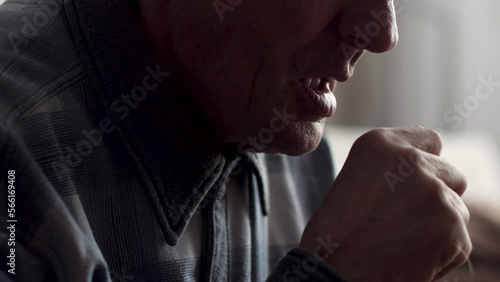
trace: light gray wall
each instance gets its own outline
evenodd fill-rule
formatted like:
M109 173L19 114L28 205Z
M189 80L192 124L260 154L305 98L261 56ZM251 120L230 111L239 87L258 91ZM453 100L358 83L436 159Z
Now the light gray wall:
M465 130L482 131L495 136L500 143L500 127L498 123L500 116L500 66L500 36L497 30L500 25L500 19L496 14L500 6L500 0L454 0L399 0L407 3L402 12L398 14L399 44L394 51L384 54L366 54L356 69L354 77L349 82L339 85L336 92L339 108L331 122L352 125L377 126L402 126L419 124L424 126L453 132ZM456 114L454 106L465 108L466 113ZM483 84L484 80L492 80L494 84L487 89ZM479 89L486 98L477 99L475 89Z

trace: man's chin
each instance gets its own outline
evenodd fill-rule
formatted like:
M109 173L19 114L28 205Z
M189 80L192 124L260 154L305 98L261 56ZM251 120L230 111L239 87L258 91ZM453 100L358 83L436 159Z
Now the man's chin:
M279 153L293 156L297 156L309 153L316 149L321 141L324 129L324 119L319 121L299 121L291 123L285 130L276 135L275 139L265 152L278 154Z

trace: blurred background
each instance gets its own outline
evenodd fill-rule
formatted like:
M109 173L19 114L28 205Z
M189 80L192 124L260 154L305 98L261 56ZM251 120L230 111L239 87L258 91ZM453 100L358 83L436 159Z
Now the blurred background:
M386 54L366 54L356 69L355 77L338 88L338 99L341 106L335 118L336 123L353 125L394 126L419 123L424 126L445 130L462 131L487 131L500 141L500 126L494 126L494 121L500 120L500 113L497 109L500 101L500 55L498 51L500 46L500 18L497 14L500 7L500 2L495 0L479 0L475 1L457 0L400 0L396 6L400 39L396 49ZM492 92L488 97L477 102L473 98L477 87L483 83L480 77L497 83L495 89L482 90L483 97ZM457 115L453 108L455 104L463 106L466 112ZM461 118L461 122L457 121L456 116ZM453 113L446 114L450 109Z
M338 98L341 106L335 119L336 123L352 125L387 126L395 126L418 123L429 127L457 131L481 131L490 133L500 141L500 126L494 126L494 121L500 121L500 112L497 108L500 104L500 33L499 0L477 0L473 1L459 0L400 0L396 7L400 39L397 48L386 54L366 54L356 69L355 76L347 83L338 88ZM473 100L477 86L482 84L481 77L487 80L490 76L496 84L494 91L485 88L480 92L486 97L489 91L495 93L477 103ZM446 114L455 104L464 106L466 113L461 123L454 120L454 114Z

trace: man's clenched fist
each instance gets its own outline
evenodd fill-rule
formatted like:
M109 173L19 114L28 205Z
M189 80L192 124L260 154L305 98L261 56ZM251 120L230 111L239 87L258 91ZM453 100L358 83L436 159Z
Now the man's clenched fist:
M372 130L359 138L354 144L343 168L335 181L329 194L318 211L309 222L302 236L301 248L325 259L350 281L385 281L425 282L437 280L454 268L466 262L472 248L466 226L469 219L469 213L461 198L466 188L466 180L464 174L452 163L440 157L442 142L439 133L418 126L407 128L388 128ZM326 252L317 245L322 240L341 244L334 252Z

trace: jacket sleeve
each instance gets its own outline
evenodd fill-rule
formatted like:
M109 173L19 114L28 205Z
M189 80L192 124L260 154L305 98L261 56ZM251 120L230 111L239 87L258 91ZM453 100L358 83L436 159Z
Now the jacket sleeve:
M268 278L267 281L282 281L284 282L315 281L346 282L347 281L329 264L323 260L315 258L313 255L299 248L293 248L285 256L281 258Z
M72 281L79 282L102 281L110 281L106 263L98 249L93 242L86 237L53 187L10 126L2 120L0 115L0 281L28 281L32 282L43 281Z

